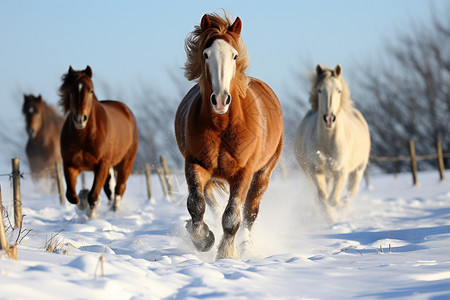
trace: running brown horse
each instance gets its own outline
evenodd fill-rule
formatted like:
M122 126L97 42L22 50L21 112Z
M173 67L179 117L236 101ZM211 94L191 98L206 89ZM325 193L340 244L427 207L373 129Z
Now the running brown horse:
M214 235L203 219L206 205L217 206L211 188L227 182L230 188L229 200L222 217L223 236L218 248L217 258L239 257L235 244L235 236L241 224L241 211L243 207L244 226L250 231L259 211L260 200L267 188L271 174L281 153L283 141L283 123L281 106L274 92L263 81L246 76L244 72L248 66L247 51L240 34L242 25L240 17L233 22L225 12L225 18L216 14L204 15L199 26L187 37L185 47L187 55L187 61L185 65L185 76L190 80L198 79L198 83L189 91L180 104L176 113L175 130L178 146L185 160L185 174L189 191L187 206L191 219L186 226L195 247L201 251L209 251L215 242Z
M88 65L84 71L76 71L70 66L68 73L61 78L63 82L60 88L61 105L68 114L61 133L61 150L63 161L64 173L67 187L66 196L69 202L79 205L80 200L75 191L77 178L81 171L85 170L94 171L94 179L92 187L87 196L87 200L91 210L89 211L88 216L95 217L99 200L99 195L103 186L113 210L118 210L126 187L126 182L132 170L138 147L138 131L134 115L126 105L120 102L108 100L98 101L94 93L91 69ZM111 177L108 172L112 166L117 176L114 192L110 188Z
M60 142L60 133L64 122L64 118L56 112L54 108L47 104L40 95L36 97L32 95L24 95L24 101L22 109L26 122L26 128L29 138L26 147L26 153L28 158L33 182L41 178L50 177L55 171L55 162L61 163Z

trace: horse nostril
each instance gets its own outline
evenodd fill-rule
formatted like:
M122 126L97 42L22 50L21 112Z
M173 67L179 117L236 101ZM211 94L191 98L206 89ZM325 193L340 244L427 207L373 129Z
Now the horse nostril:
M333 114L329 114L331 115L324 114L323 116L323 120L329 125L330 125L336 121L336 116Z
M212 94L211 97L211 101L212 105L216 106L217 104L217 102L215 94Z
M76 124L78 121L78 114L74 114L73 119L73 120Z
M87 115L83 115L82 117L82 121L85 122L87 121Z
M229 105L231 102L231 95L229 95L227 96L226 105Z

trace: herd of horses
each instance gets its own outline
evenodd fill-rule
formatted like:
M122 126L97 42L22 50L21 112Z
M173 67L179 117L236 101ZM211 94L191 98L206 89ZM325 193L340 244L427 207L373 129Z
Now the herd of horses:
M267 189L272 172L282 152L284 131L281 104L272 89L262 81L245 75L249 63L247 51L241 35L242 22L239 17L233 20L227 14L223 16L213 13L204 15L201 21L187 37L185 43L187 58L185 65L185 77L197 82L183 98L176 113L174 125L177 144L185 162L185 173L188 189L187 208L191 218L186 225L192 241L198 251L209 251L215 243L214 235L205 222L204 216L207 205L222 216L223 235L218 247L217 258L239 257L235 242L235 236L242 223L249 233L257 217L261 198ZM91 70L89 66L84 70L76 71L71 68L62 77L62 83L59 90L60 100L65 116L60 116L39 97L25 94L23 108L29 138L26 149L33 178L50 175L56 162L62 162L67 189L66 199L82 209L89 205L88 216L95 218L102 186L110 202L111 209L118 210L133 166L138 146L138 128L132 111L122 102L108 100L100 101L95 96ZM342 76L342 66L331 69L318 65L311 81L310 101L311 107L302 121L295 136L295 152L298 163L317 189L317 197L328 217L333 218L332 206L347 205L358 191L358 186L369 159L370 139L368 126L361 113L354 108L349 89ZM94 179L90 191L76 195L77 176L84 170L94 171ZM230 199L223 211L212 193L214 189L228 190ZM342 192L347 184L347 193ZM110 183L115 179L115 187Z

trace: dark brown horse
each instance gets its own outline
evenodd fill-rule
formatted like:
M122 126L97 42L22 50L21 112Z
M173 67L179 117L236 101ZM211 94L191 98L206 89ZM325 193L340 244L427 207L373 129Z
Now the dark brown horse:
M60 133L65 119L60 115L42 99L41 94L37 97L30 95L24 95L24 101L22 109L26 122L26 128L29 138L26 147L26 152L28 159L33 180L36 180L42 177L47 177L54 174L55 166L56 162L61 163L60 140Z
M247 76L243 73L249 64L246 49L241 37L241 21L238 17L233 23L226 15L225 19L213 13L202 17L201 24L188 36L185 46L188 58L185 67L185 75L190 80L198 79L198 83L189 91L180 104L175 118L175 132L179 148L185 159L185 173L189 191L187 207L192 219L188 222L187 227L196 248L201 251L208 251L213 245L215 240L214 235L203 220L206 203L213 206L217 204L212 193L212 187L222 180L230 185L229 200L222 217L223 236L218 249L217 258L238 256L234 243L235 235L241 224L241 208L246 228L250 230L258 214L260 201L267 188L272 171L281 153L283 140L283 124L281 106L274 92L262 81Z
M131 172L138 147L138 131L134 115L126 105L117 101L98 101L94 93L94 87L92 81L92 69L88 66L84 71L75 71L70 67L68 73L62 77L63 84L60 88L61 104L68 115L61 133L61 151L63 160L64 172L67 187L66 196L69 202L80 205L80 200L75 190L77 178L81 170L89 170L94 172L94 178L93 185L87 196L87 200L91 209L88 216L95 216L99 200L99 196L102 186L114 210L120 209L120 202L126 187L126 182ZM117 175L114 193L110 189L110 178L109 171L112 166Z

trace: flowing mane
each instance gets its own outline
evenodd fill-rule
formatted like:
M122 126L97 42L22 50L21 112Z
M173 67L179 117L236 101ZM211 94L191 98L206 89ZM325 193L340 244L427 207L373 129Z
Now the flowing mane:
M315 71L311 76L310 80L312 84L312 87L310 91L310 95L309 100L311 107L313 111L318 111L318 86L325 81L332 77L339 78L342 84L343 88L341 96L341 106L345 111L353 107L353 102L350 97L350 90L346 82L342 76L336 76L333 69L327 67L323 67L323 71L319 76Z
M203 31L200 25L196 25L194 29L187 37L185 41L185 49L187 56L187 60L184 68L185 72L185 76L189 81L198 79L201 93L203 93L204 89L204 77L203 72L204 68L203 51L205 48L209 47L213 40L222 36L227 35L231 36L236 41L238 56L236 63L236 69L235 80L236 80L240 96L245 97L249 81L248 77L244 74L249 65L248 53L245 45L240 35L231 34L228 30L233 23L231 16L228 13L224 12L224 17L219 16L218 14L214 13L208 15L212 25L211 27Z
M64 113L66 113L70 111L70 96L69 98L70 88L73 83L80 81L81 79L85 77L89 79L88 75L83 72L70 72L68 73L63 75L62 78L63 83L59 89L59 93L60 99L58 103L63 109Z

